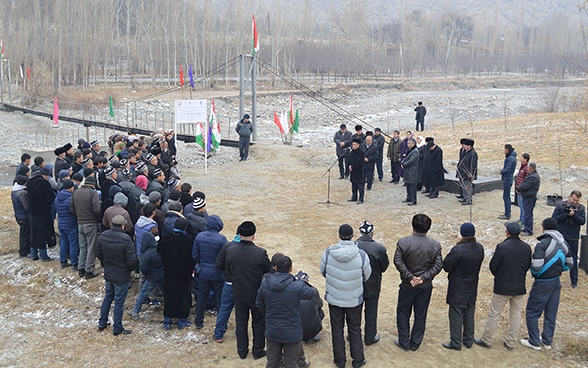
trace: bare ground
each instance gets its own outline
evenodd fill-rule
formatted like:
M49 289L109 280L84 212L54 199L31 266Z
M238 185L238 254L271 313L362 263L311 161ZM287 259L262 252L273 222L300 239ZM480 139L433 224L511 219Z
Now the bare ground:
M258 228L256 243L272 254L279 251L292 256L295 270L302 269L310 274L312 283L323 293L324 281L318 270L320 257L325 248L337 241L337 226L347 222L356 229L365 218L375 224L375 238L387 246L391 258L398 238L410 234L410 218L417 213L426 213L434 219L430 236L442 242L444 256L458 239L459 225L470 218L470 207L459 205L452 194L444 193L435 201L420 196L418 206L408 208L400 203L405 195L403 187L377 181L361 206L345 202L350 193L350 182L331 177L331 200L337 204L318 204L327 198L327 177L322 175L334 159L334 147L294 147L277 144L258 144L252 147L251 159L242 163L232 161L223 165L210 167L205 176L200 169L183 169L183 179L207 194L208 212L220 215L225 223L224 235L231 238L239 222L253 220ZM134 331L131 335L114 337L110 329L98 333L97 322L104 288L102 279L83 280L70 270L60 270L57 261L49 264L17 258L18 229L13 219L8 190L4 190L0 206L0 240L0 323L2 327L0 360L2 366L30 366L40 364L51 366L141 366L264 367L266 360L238 359L232 317L224 344L216 344L212 338L214 319L207 316L204 329L173 330L168 332L161 329L162 311L158 306L145 310L139 320L133 321L125 314L124 325ZM513 367L575 367L587 365L588 302L584 295L588 287L588 277L581 271L578 289L570 289L567 274L562 277L563 289L553 350L537 352L518 346L510 353L499 343L506 332L506 318L502 319L496 335L496 346L489 350L476 347L459 352L446 350L440 345L449 339L445 297L447 278L443 271L435 280L424 343L417 352L403 352L393 345L396 336L395 309L399 279L397 271L392 267L384 274L379 317L380 343L366 347L367 366L460 367L480 366ZM586 188L586 153L563 144L565 155L557 156L557 142L585 142L585 134L574 127L568 127L560 132L548 121L554 117L535 115L511 119L507 129L499 120L434 127L426 135L434 135L445 152L445 164L450 171L455 166L460 136L473 133L480 158L480 170L483 175L496 176L502 164L503 143L512 143L520 154L526 150L537 160L543 181L535 214L535 226L553 210L545 204L545 194ZM501 191L477 194L471 212L478 238L488 253L481 272L476 318L476 336L481 335L492 295L492 278L487 266L491 252L504 235L503 221L495 219L502 211ZM322 342L306 347L307 358L316 368L333 366L328 315L323 322ZM134 281L125 307L129 311L136 297L138 284ZM226 154L237 156L235 149L224 148ZM54 277L61 279L62 287L54 285ZM385 166L386 178L389 179L389 166ZM49 252L57 258L57 248ZM519 215L515 206L513 216Z

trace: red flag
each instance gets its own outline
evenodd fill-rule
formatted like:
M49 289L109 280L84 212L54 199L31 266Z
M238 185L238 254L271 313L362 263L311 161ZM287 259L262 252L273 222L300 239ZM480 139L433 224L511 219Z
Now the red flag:
M58 107L58 98L59 97L55 96L54 101L53 119L54 124L57 125L58 123L59 108Z
M294 123L293 106L293 102L292 95L290 95L289 113L288 120L289 125L290 129L291 129Z
M285 133L284 129L282 125L276 112L274 110L274 123L276 124L280 131L283 136Z
M179 80L180 86L182 86L184 85L184 79L183 68L181 64L180 67L179 74L180 82Z
M27 67L26 71L27 75L27 79L30 80L31 78L31 71L30 67Z
M259 51L259 38L257 30L256 23L254 15L252 15L252 30L253 34L252 47L252 53L255 54Z
M0 36L0 59L3 59L4 57L4 47L2 38Z

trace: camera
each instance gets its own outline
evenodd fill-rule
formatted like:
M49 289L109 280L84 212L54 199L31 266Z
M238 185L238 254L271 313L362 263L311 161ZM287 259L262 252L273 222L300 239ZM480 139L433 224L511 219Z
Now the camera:
M564 207L564 213L569 214L577 209L578 208L570 203L564 203L563 209Z
M309 279L309 275L303 271L299 271L294 277L298 280L302 281L306 283L308 283Z

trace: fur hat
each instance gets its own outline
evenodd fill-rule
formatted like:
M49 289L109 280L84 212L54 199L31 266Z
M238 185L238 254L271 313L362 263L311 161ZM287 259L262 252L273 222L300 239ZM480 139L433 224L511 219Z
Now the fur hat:
M242 223L241 223L238 228L238 234L242 236L251 236L255 234L256 232L256 227L254 223L250 221L246 221Z

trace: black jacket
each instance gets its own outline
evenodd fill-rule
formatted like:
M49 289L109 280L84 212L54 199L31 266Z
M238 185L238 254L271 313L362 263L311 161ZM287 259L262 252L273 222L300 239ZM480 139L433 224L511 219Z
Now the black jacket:
M423 175L424 173L423 183L428 186L435 187L440 187L444 185L444 175L445 171L443 165L443 151L437 144L433 150L427 149L427 153L425 156L424 168Z
M372 237L364 235L357 239L357 244L359 248L365 251L369 258L372 271L368 280L363 285L363 294L364 298L374 297L380 294L381 287L382 273L386 271L389 265L389 260L385 246L379 243L374 241Z
M349 154L348 160L348 164L351 168L350 173L350 181L353 183L363 183L365 179L365 159L364 161L365 156L364 151L362 151L360 147L356 150L352 150Z
M365 169L374 169L375 164L378 158L379 153L377 144L374 141L368 148L365 142L360 146L360 150L364 151L365 158L369 159L368 160L365 164Z
M130 236L120 228L113 227L112 229L105 231L99 236L98 243L96 250L96 255L104 268L104 276L105 280L117 284L126 283L130 281L130 272L136 268L138 262L134 244Z
M312 285L307 284L317 291L314 297L310 299L304 299L300 300L300 311L303 327L303 341L307 342L316 336L322 329L322 320L325 315L322 309L323 303L318 291Z
M586 221L585 216L585 208L582 204L578 203L572 216L568 216L568 212L564 208L565 205L570 205L568 200L557 203L551 217L557 220L558 224L558 231L563 235L566 240L578 240L581 226L585 224Z
M526 294L526 283L525 285L526 274L530 267L531 263L531 247L517 236L508 238L497 245L489 266L491 272L494 276L494 287L493 292L500 295L504 295L513 296Z
M157 246L158 244L154 236L151 232L147 232L142 236L141 247L141 258L140 267L141 273L145 276L147 280L153 283L160 283L164 278L164 271L161 256L157 251Z
M267 253L263 248L256 246L253 242L243 240L236 246L226 248L225 273L228 273L233 283L233 295L235 303L254 303L256 299L257 294L263 275L271 270L271 265Z
M448 278L449 282L446 299L446 303L457 308L464 308L474 305L476 301L480 268L484 257L484 249L482 245L476 241L475 237L463 237L451 250L445 258L443 262L443 268L448 274Z
M521 194L523 198L536 198L540 185L540 178L538 173L539 172L535 171L528 174L522 183L516 189L517 192Z

